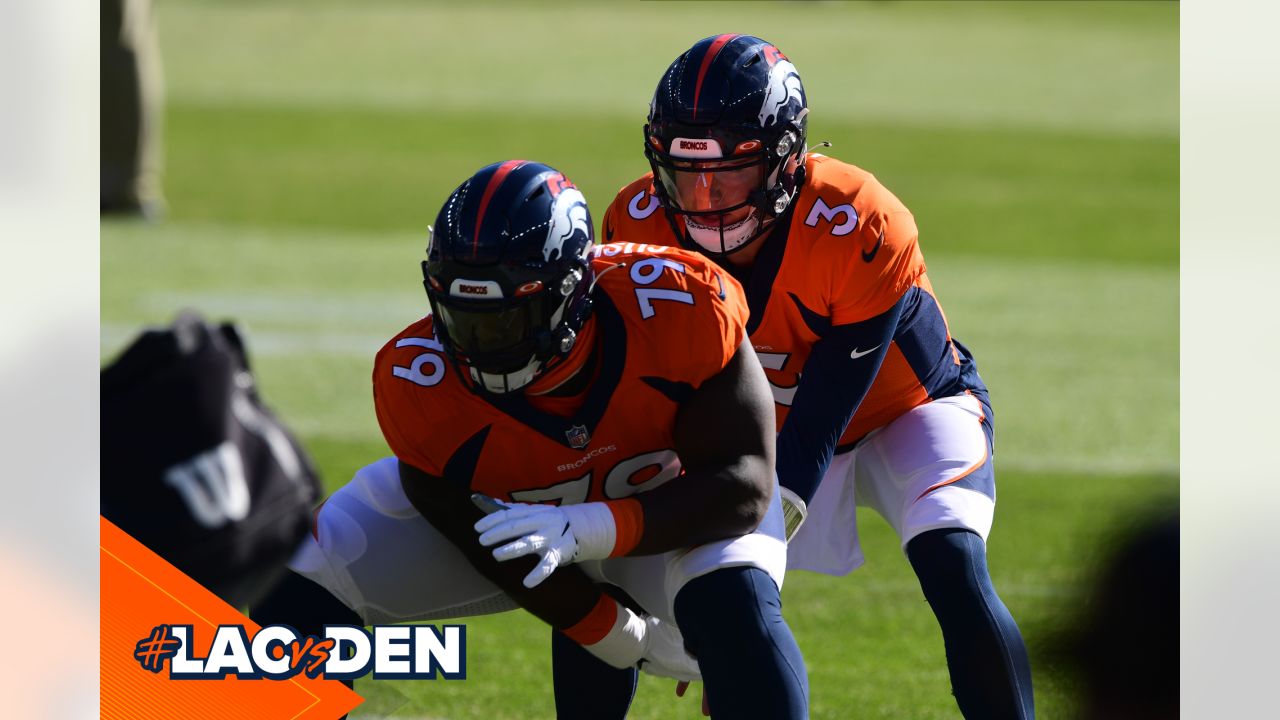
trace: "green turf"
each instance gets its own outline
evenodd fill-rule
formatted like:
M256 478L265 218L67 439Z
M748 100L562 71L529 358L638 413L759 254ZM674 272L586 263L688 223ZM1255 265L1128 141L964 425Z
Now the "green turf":
M170 0L157 6L166 63L166 189L171 213L159 226L113 221L102 225L102 341L107 359L144 323L164 322L185 306L243 322L266 398L303 437L332 490L385 450L371 411L370 357L385 339L426 310L416 266L439 204L451 188L484 163L516 156L547 161L566 171L584 189L598 220L614 192L646 169L639 151L640 126L654 82L671 58L698 37L725 31L757 32L782 45L802 72L813 109L810 139L833 141L831 154L874 171L916 214L931 277L955 334L974 350L995 402L1000 503L990 550L993 577L1037 654L1078 592L1099 544L1122 519L1178 492L1178 10L1171 3L576 3L250 2ZM808 660L815 717L954 718L939 633L887 525L869 513L859 518L870 564L845 579L793 573L784 592L786 611ZM523 613L469 620L468 681L360 683L368 716L455 718L550 717L546 628ZM643 678L633 717L697 717L697 698L671 698L671 684ZM1067 713L1066 682L1038 662L1035 675L1042 718Z
M187 199L173 208L174 219L257 225L289 225L369 231L425 231L448 192L481 165L514 156L554 163L578 183L596 209L596 223L617 190L648 169L639 151L642 118L585 117L575 121L571 132L549 133L550 122L518 123L506 117L458 112L285 108L262 104L184 105L170 106L169 193ZM1167 138L1105 138L1031 130L916 129L814 120L811 135L834 143L831 155L855 158L910 203L918 217L926 248L1019 257L1079 258L1177 265L1177 143ZM484 137L482 144L459 139Z
M868 3L578 2L483 3L294 1L278 2L207 0L201 3L170 2L159 5L172 99L210 104L250 101L327 110L368 107L435 112L442 108L465 108L476 113L581 120L583 115L640 118L664 67L697 38L727 32L754 33L777 43L801 69L816 118L829 117L937 127L1036 127L1109 134L1176 137L1178 122L1178 20L1176 3L1166 2L872 2ZM475 137L479 149L491 138Z
M862 512L858 518L869 563L847 578L832 578L804 572L789 574L783 595L784 611L806 656L812 691L812 717L957 718L950 696L940 633L888 526L872 512ZM1075 606L1083 576L1082 564L1100 540L1108 538L1117 522L1176 493L1176 479L1158 475L1118 476L1002 473L1000 520L992 536L989 565L1007 607L1017 616L1036 656ZM469 671L474 678L505 678L501 681L454 683L402 683L386 691L370 681L357 686L385 706L400 705L403 716L524 718L553 716L551 700L542 684L549 675L548 632L543 626L515 613L468 620ZM672 682L643 676L631 718L698 717L696 696L676 700ZM1064 717L1068 707L1061 678L1036 673L1037 697L1041 717Z

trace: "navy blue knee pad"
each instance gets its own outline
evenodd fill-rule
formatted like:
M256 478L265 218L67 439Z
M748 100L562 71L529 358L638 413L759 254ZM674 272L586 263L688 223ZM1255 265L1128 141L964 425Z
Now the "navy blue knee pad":
M948 528L923 533L908 542L907 554L926 598L937 618L942 631L953 692L960 710L966 718L1011 718L1022 720L1034 717L1030 664L1022 637L1015 621L995 591L987 568L985 543L976 533L962 529Z
M680 590L675 600L675 614L688 650L698 659L712 716L716 718L806 718L808 711L808 679L803 658L792 634L782 615L779 591L773 579L763 570L752 567L732 567L718 570L690 581Z

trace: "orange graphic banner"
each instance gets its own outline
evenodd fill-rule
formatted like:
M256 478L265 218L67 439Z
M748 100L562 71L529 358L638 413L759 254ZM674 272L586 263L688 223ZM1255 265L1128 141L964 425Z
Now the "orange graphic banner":
M219 680L171 680L166 666L160 673L146 670L143 663L156 661L143 649L163 644L156 632L160 625L191 625L193 649L208 649L218 625L242 624L250 639L260 627L104 518L100 518L101 604L101 640L100 644L101 716L105 720L145 718L183 718L193 720L216 720L235 718L271 720L335 720L361 703L362 698L337 680L311 679L302 674L285 680L227 678Z

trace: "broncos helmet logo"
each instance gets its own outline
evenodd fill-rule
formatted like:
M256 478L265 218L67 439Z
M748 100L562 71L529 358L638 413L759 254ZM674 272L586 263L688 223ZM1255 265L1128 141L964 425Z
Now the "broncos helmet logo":
M761 128L770 126L778 121L780 111L794 99L802 108L805 103L804 93L798 72L791 62L781 58L770 68L769 85L759 112L759 120Z
M552 211L552 219L543 250L544 260L550 261L563 255L564 243L580 232L584 238L590 238L590 232L586 199L576 187L566 187L556 196Z

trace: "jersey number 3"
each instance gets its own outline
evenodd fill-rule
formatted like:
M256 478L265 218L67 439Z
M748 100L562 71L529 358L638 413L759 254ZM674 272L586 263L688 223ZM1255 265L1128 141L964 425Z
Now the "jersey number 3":
M826 205L822 198L818 197L805 220L805 226L816 227L820 218L832 224L830 231L833 236L842 236L847 235L855 229L858 223L858 215L856 209L850 204L841 204L833 208ZM843 215L843 222L837 224L836 219Z

